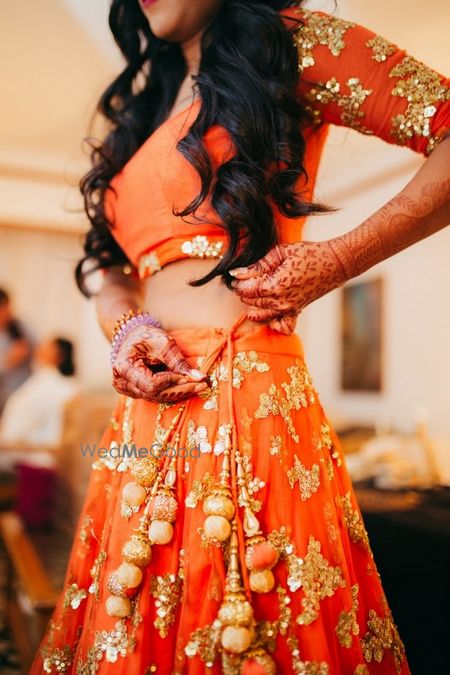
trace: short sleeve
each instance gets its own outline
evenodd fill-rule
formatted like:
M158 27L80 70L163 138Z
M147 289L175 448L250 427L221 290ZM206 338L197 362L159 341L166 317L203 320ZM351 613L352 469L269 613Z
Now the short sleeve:
M298 51L299 79L299 94L312 116L315 124L334 124L353 128L363 133L375 135L390 143L406 146L427 156L450 131L450 80L429 67L383 37L360 25L320 12L296 9L293 15L301 22L293 31L294 40Z

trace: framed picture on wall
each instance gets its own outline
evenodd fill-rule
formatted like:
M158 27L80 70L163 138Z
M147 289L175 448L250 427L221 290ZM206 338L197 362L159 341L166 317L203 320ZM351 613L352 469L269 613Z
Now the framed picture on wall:
M341 345L340 380L341 388L346 391L373 392L382 391L383 351L382 339L383 331L382 323L383 309L383 280L379 278L373 280L347 285L342 289L341 304Z

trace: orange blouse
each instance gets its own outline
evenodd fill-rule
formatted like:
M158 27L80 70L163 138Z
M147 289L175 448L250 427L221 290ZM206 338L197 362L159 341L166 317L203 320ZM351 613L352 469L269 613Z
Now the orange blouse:
M305 167L308 175L308 185L301 184L303 199L312 199L315 181L323 147L330 124L347 126L366 134L373 134L388 142L406 146L427 156L450 130L450 81L385 39L364 27L321 12L294 7L282 11L287 27L296 26L292 36L298 51L299 77L298 95L312 114L313 123L303 131L306 143ZM113 226L112 234L142 279L149 276L170 262L189 257L220 258L227 245L227 236L207 198L197 212L204 222L197 222L190 216L187 221L172 214L189 203L198 193L201 184L197 172L176 148L177 141L185 135L201 104L198 98L189 107L163 123L142 145L110 183L115 192L107 190L105 196L106 214ZM207 130L204 140L214 169L233 154L233 144L225 128L216 125ZM300 241L305 218L285 218L274 206L274 217L282 243ZM300 24L293 24L290 17L300 20Z

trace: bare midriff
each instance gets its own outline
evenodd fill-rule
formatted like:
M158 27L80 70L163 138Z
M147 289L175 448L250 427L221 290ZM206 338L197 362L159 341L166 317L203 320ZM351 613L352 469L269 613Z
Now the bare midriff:
M180 328L201 327L216 327L229 328L245 310L246 306L234 292L226 287L218 277L200 287L189 286L188 281L205 276L218 262L214 260L198 259L183 259L168 264L148 278L143 281L145 297L143 309L155 316L161 323L165 330L172 330ZM244 319L241 325L242 330L251 329L258 325L255 321Z

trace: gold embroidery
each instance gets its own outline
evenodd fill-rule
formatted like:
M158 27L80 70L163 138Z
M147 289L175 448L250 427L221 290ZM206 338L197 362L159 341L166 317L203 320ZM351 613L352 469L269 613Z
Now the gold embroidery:
M220 253L223 247L223 241L213 242L208 240L208 238L204 235L196 235L190 240L184 241L181 245L181 251L191 257L208 258L221 258Z
M73 650L68 646L61 648L44 647L41 651L41 655L43 659L43 667L45 672L50 673L54 672L59 673L66 673L71 665L73 658Z
M331 597L339 587L344 587L346 583L342 576L342 571L338 566L332 567L321 553L321 545L319 541L315 540L313 536L309 537L308 550L303 561L301 572L301 586L305 596L302 600L302 605L304 610L297 618L297 623L301 625L308 625L318 618L319 612L319 602L327 597Z
M86 514L83 518L80 530L78 536L79 541L83 547L87 547L88 541L92 535L91 527L93 522L92 515Z
M185 648L185 653L190 659L198 655L207 667L212 667L217 653L217 649L219 644L222 624L220 620L216 619L212 624L195 630L189 637L189 641Z
M287 643L291 651L292 659L292 665L295 675L329 675L330 672L328 664L325 662L302 661L299 648L298 640L293 634L287 638Z
M99 598L99 580L102 566L107 558L107 554L105 551L101 551L98 555L90 571L90 574L92 578L92 582L88 589L88 593L95 594L97 601Z
M157 271L162 269L161 264L156 252L151 252L143 254L139 257L138 262L138 274L141 279L154 273Z
M91 675L97 671L99 666L99 662L104 658L109 663L116 663L120 657L124 658L130 652L134 649L136 644L135 633L138 625L142 620L142 616L137 610L139 596L135 596L132 601L131 627L130 634L127 633L126 620L122 619L116 622L114 628L109 631L106 630L96 631L93 645L87 651L86 660L79 659L77 663L77 675Z
M358 510L353 507L350 491L348 491L345 495L336 497L336 504L342 508L344 516L344 521L350 537L354 543L361 543L372 556L367 532L362 519Z
M130 397L124 396L125 401L124 405L122 425L122 440L120 445L115 439L111 442L109 450L104 457L100 456L92 465L93 470L100 470L105 467L111 470L116 470L120 472L127 470L129 466L133 452L132 438L134 429L132 417L132 412L136 401ZM128 446L126 451L124 446ZM122 453L123 457L120 456Z
M401 666L404 656L404 647L390 613L385 618L379 617L374 610L371 608L367 622L368 631L361 640L361 644L365 660L370 663L372 659L378 662L382 661L385 650L390 650L394 658L397 672L401 672Z
M232 363L232 387L239 389L244 381L244 373L248 374L255 370L260 373L270 371L269 364L259 359L256 350L238 352L234 355ZM224 362L211 366L208 372L212 386L198 396L202 399L206 399L203 408L211 410L218 410L219 382L228 382L228 369Z
M270 533L267 538L270 543L275 547L279 554L281 559L285 559L286 561L288 573L287 579L287 583L291 592L297 591L302 586L302 566L304 561L296 555L295 545L289 540L284 527L281 527L280 530L275 530Z
M290 486L293 489L297 480L302 500L306 500L316 493L320 485L320 479L319 477L320 469L319 465L314 463L310 469L307 469L302 463L296 455L294 455L294 466L286 472L287 474Z
M241 494L239 493L238 502L241 507L249 506L253 512L259 512L262 507L262 502L259 500L254 498L253 495L262 488L265 487L265 482L257 477L252 475L252 464L250 458L244 455L241 459L241 463L244 475L244 482L247 489L247 497L245 500Z
M193 450L198 450L202 453L208 453L212 452L212 446L208 439L208 431L206 426L202 425L195 428L195 421L191 419L188 424L186 445L187 449L191 454Z
M389 56L396 52L396 46L385 38L377 34L375 37L369 40L365 43L367 47L371 48L372 52L372 59L380 63L386 61Z
M83 589L79 589L77 583L73 583L66 587L64 595L63 606L66 608L70 607L74 609L78 608L83 600L88 597L88 593Z
M254 414L254 418L264 418L270 415L281 415L287 426L289 433L296 442L299 442L299 437L296 431L290 412L292 410L298 410L302 407L306 407L310 404L314 403L316 399L312 381L305 364L300 359L296 358L295 365L287 368L287 372L291 379L290 383L282 382L279 388L275 383L271 384L267 393L260 394L259 406Z
M352 586L352 606L349 612L343 611L339 615L337 624L335 629L340 645L347 648L351 648L353 641L353 636L357 636L359 633L359 626L357 622L357 612L359 607L358 598L359 587L357 583Z
M181 600L184 576L183 571L183 548L180 551L180 562L178 574L167 574L163 576L156 576L152 578L151 587L150 592L155 600L155 604L157 617L153 623L162 638L167 637L170 627L174 623L178 606Z
M369 671L366 665L364 664L359 664L356 668L353 675L370 675Z
M342 109L341 116L341 121L344 126L350 127L368 135L373 134L372 130L368 129L361 124L361 120L365 114L361 109L368 96L373 93L373 89L365 89L358 77L350 77L345 83L349 93L344 93L343 88L339 82L333 77L324 84L320 82L306 94L306 99L313 102L316 101L322 105L327 105L331 103L335 103Z
M194 481L191 490L185 499L185 503L186 507L191 508L196 508L198 501L203 500L205 497L211 490L214 484L214 480L213 476L207 473L201 478Z
M450 89L442 83L438 74L426 65L407 54L403 60L390 71L389 76L400 78L396 83L391 94L406 99L407 105L404 114L396 114L392 120L392 134L399 144L404 144L415 135L430 139L425 152L429 154L439 142L437 137L431 136L431 121L437 111L436 104L440 101L450 100Z
M347 30L355 26L355 24L338 18L309 11L300 8L299 13L306 18L306 23L294 34L294 42L298 51L298 66L300 71L315 64L313 49L318 45L322 45L327 47L333 56L338 57L345 47L344 36Z

